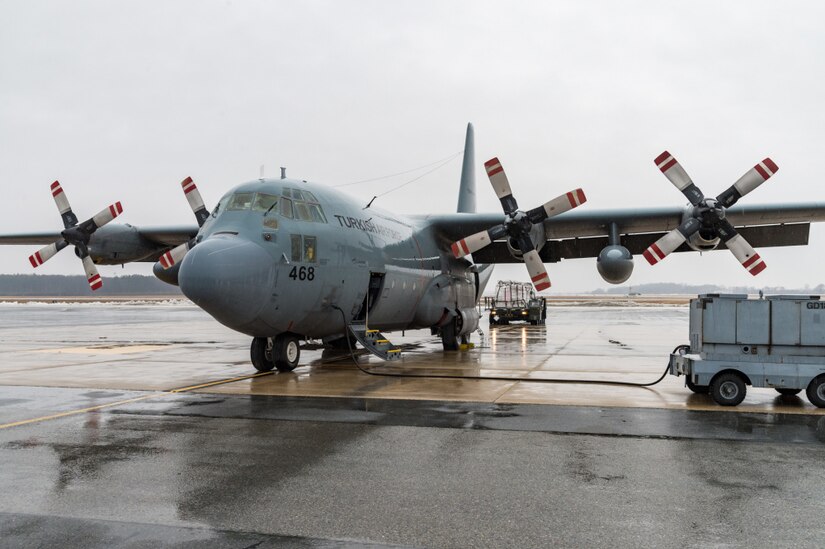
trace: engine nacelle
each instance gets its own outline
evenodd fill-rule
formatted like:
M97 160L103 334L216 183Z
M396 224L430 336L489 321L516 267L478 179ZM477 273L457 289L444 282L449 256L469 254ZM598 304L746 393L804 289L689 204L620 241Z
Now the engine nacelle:
M693 250L701 252L714 250L718 245L720 240L713 229L704 227L692 235L687 241L688 246ZM682 217L682 223L693 217L698 215L693 206L688 206L684 211Z
M710 251L715 249L721 240L712 233L709 233L703 229L701 229L695 233L688 239L687 243L689 247L696 251L702 252L705 251ZM703 232L707 233L703 236Z
M633 260L632 255L626 247L619 245L607 245L600 253L597 259L597 269L602 278L607 282L613 284L620 284L624 282L631 276L633 269Z
M136 228L128 224L119 225L111 224L102 227L92 235L88 245L88 253L96 264L109 265L114 265L143 260L157 252L157 245L145 240Z
M537 251L540 251L546 243L546 238L543 224L534 224L530 232L530 237ZM517 243L509 237L505 240L508 251L513 257L519 261L523 261L523 255L521 251L517 246Z
M461 336L469 334L473 332L478 328L479 322L479 311L474 307L469 307L467 308L462 308L457 311L458 315L458 320L457 325L458 331L457 335Z
M153 266L153 274L162 281L168 284L178 286L178 275L181 263L177 263L168 269L164 269L160 262L156 262Z

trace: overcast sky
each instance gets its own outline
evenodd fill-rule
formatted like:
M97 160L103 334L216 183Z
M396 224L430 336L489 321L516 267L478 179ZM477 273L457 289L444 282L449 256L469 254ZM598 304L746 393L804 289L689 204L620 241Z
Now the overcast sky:
M652 160L665 148L677 157L706 194L717 194L765 156L775 159L781 172L742 202L825 201L820 162L825 148L825 43L823 2L443 2L337 1L323 2L99 1L48 2L0 0L0 187L3 191L0 233L58 229L62 226L48 187L59 178L79 217L86 218L117 199L124 203L123 221L139 226L195 223L178 183L191 174L210 207L230 186L258 176L261 163L272 177L283 164L291 176L335 185L390 174L429 163L461 150L467 121L475 124L480 211L500 211L480 163L495 155L503 161L520 204L529 208L577 186L585 188L589 208L681 205L685 201L656 168ZM798 286L825 282L821 258L825 243L825 226L813 227L810 247L761 250L769 269L753 279L729 253L677 254L652 268L639 256L631 284L657 281ZM455 209L461 159L375 202L399 213L449 212ZM555 293L608 287L596 273L594 258L548 265ZM28 246L0 249L0 273L31 272ZM66 250L37 272L80 274L83 266ZM404 177L347 187L350 193L366 199L405 181ZM151 263L127 267L101 267L101 274L151 273ZM499 268L499 276L528 278L520 268Z

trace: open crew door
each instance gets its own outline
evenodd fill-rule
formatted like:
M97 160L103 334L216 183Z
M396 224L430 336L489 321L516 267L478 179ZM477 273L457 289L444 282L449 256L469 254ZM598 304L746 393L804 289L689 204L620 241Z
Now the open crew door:
M365 321L368 313L372 311L377 303L382 291L385 275L385 273L371 272L370 275L368 290L361 307L359 311L355 316L353 320L355 322L361 322Z

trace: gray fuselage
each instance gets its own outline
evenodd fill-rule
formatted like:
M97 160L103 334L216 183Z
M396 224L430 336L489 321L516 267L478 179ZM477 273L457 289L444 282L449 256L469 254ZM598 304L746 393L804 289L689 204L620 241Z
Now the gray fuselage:
M182 260L178 280L183 293L225 326L255 337L269 337L286 332L316 339L346 334L345 322L366 321L370 327L386 331L440 326L475 307L479 286L476 270L468 261L454 259L448 245L426 222L391 214L376 207L364 208L365 204L328 187L290 179L260 179L237 186L225 195L197 235L197 243Z

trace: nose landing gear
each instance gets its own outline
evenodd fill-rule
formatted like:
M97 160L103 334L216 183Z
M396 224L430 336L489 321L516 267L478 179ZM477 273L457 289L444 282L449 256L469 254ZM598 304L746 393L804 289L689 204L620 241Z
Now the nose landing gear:
M260 372L267 372L275 368L280 372L290 372L297 367L300 357L300 349L297 335L284 333L273 338L255 337L252 341L250 351L251 361L256 370Z

